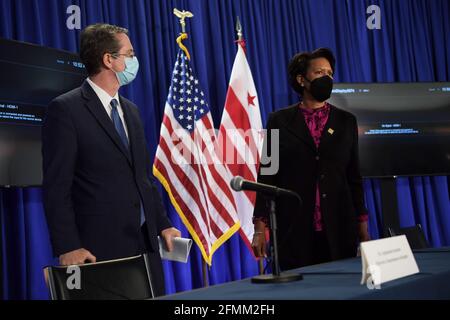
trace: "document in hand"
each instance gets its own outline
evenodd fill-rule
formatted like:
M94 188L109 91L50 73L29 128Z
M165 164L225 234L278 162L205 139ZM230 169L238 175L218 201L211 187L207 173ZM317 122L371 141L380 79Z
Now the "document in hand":
M173 250L169 252L165 244L164 240L159 237L158 238L160 255L162 259L187 263L187 261L192 244L192 239L183 238L179 237L173 238Z

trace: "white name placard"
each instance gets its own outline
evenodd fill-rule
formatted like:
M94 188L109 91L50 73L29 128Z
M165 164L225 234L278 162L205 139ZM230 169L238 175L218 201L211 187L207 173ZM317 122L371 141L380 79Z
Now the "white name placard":
M369 288L371 285L378 286L383 283L417 273L419 270L413 254L408 242L406 236L403 235L394 237L371 241L361 243L362 273L362 277L361 284L367 284Z

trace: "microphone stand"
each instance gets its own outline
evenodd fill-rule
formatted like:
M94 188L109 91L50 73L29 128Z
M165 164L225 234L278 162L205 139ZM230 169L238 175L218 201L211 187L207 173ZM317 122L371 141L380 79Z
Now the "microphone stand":
M275 197L271 197L269 200L270 206L270 216L269 214L270 222L271 239L270 243L272 260L272 274L259 275L254 277L251 279L252 283L279 283L297 281L304 279L301 273L281 274L278 255L277 232L276 207Z

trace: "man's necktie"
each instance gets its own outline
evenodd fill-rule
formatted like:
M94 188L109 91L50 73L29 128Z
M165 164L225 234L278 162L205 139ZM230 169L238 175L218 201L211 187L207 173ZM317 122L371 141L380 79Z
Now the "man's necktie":
M118 108L118 102L116 99L112 99L110 104L112 108L112 112L111 115L112 121L125 147L128 149L129 144L123 124L119 115Z
M128 139L121 119L119 115L117 107L118 107L118 102L116 99L112 99L111 103L110 104L112 108L112 112L111 115L112 121L126 149L128 149L129 145ZM142 226L145 221L145 216L142 202L141 200L140 207L140 222Z

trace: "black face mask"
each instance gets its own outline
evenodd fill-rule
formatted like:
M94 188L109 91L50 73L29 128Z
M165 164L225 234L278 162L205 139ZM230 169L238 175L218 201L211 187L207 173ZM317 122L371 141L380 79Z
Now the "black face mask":
M309 80L305 78L308 82L310 82L310 88L309 90L314 99L320 102L322 102L330 98L333 86L333 80L330 76L326 75L319 78L317 78L312 81L309 81Z

